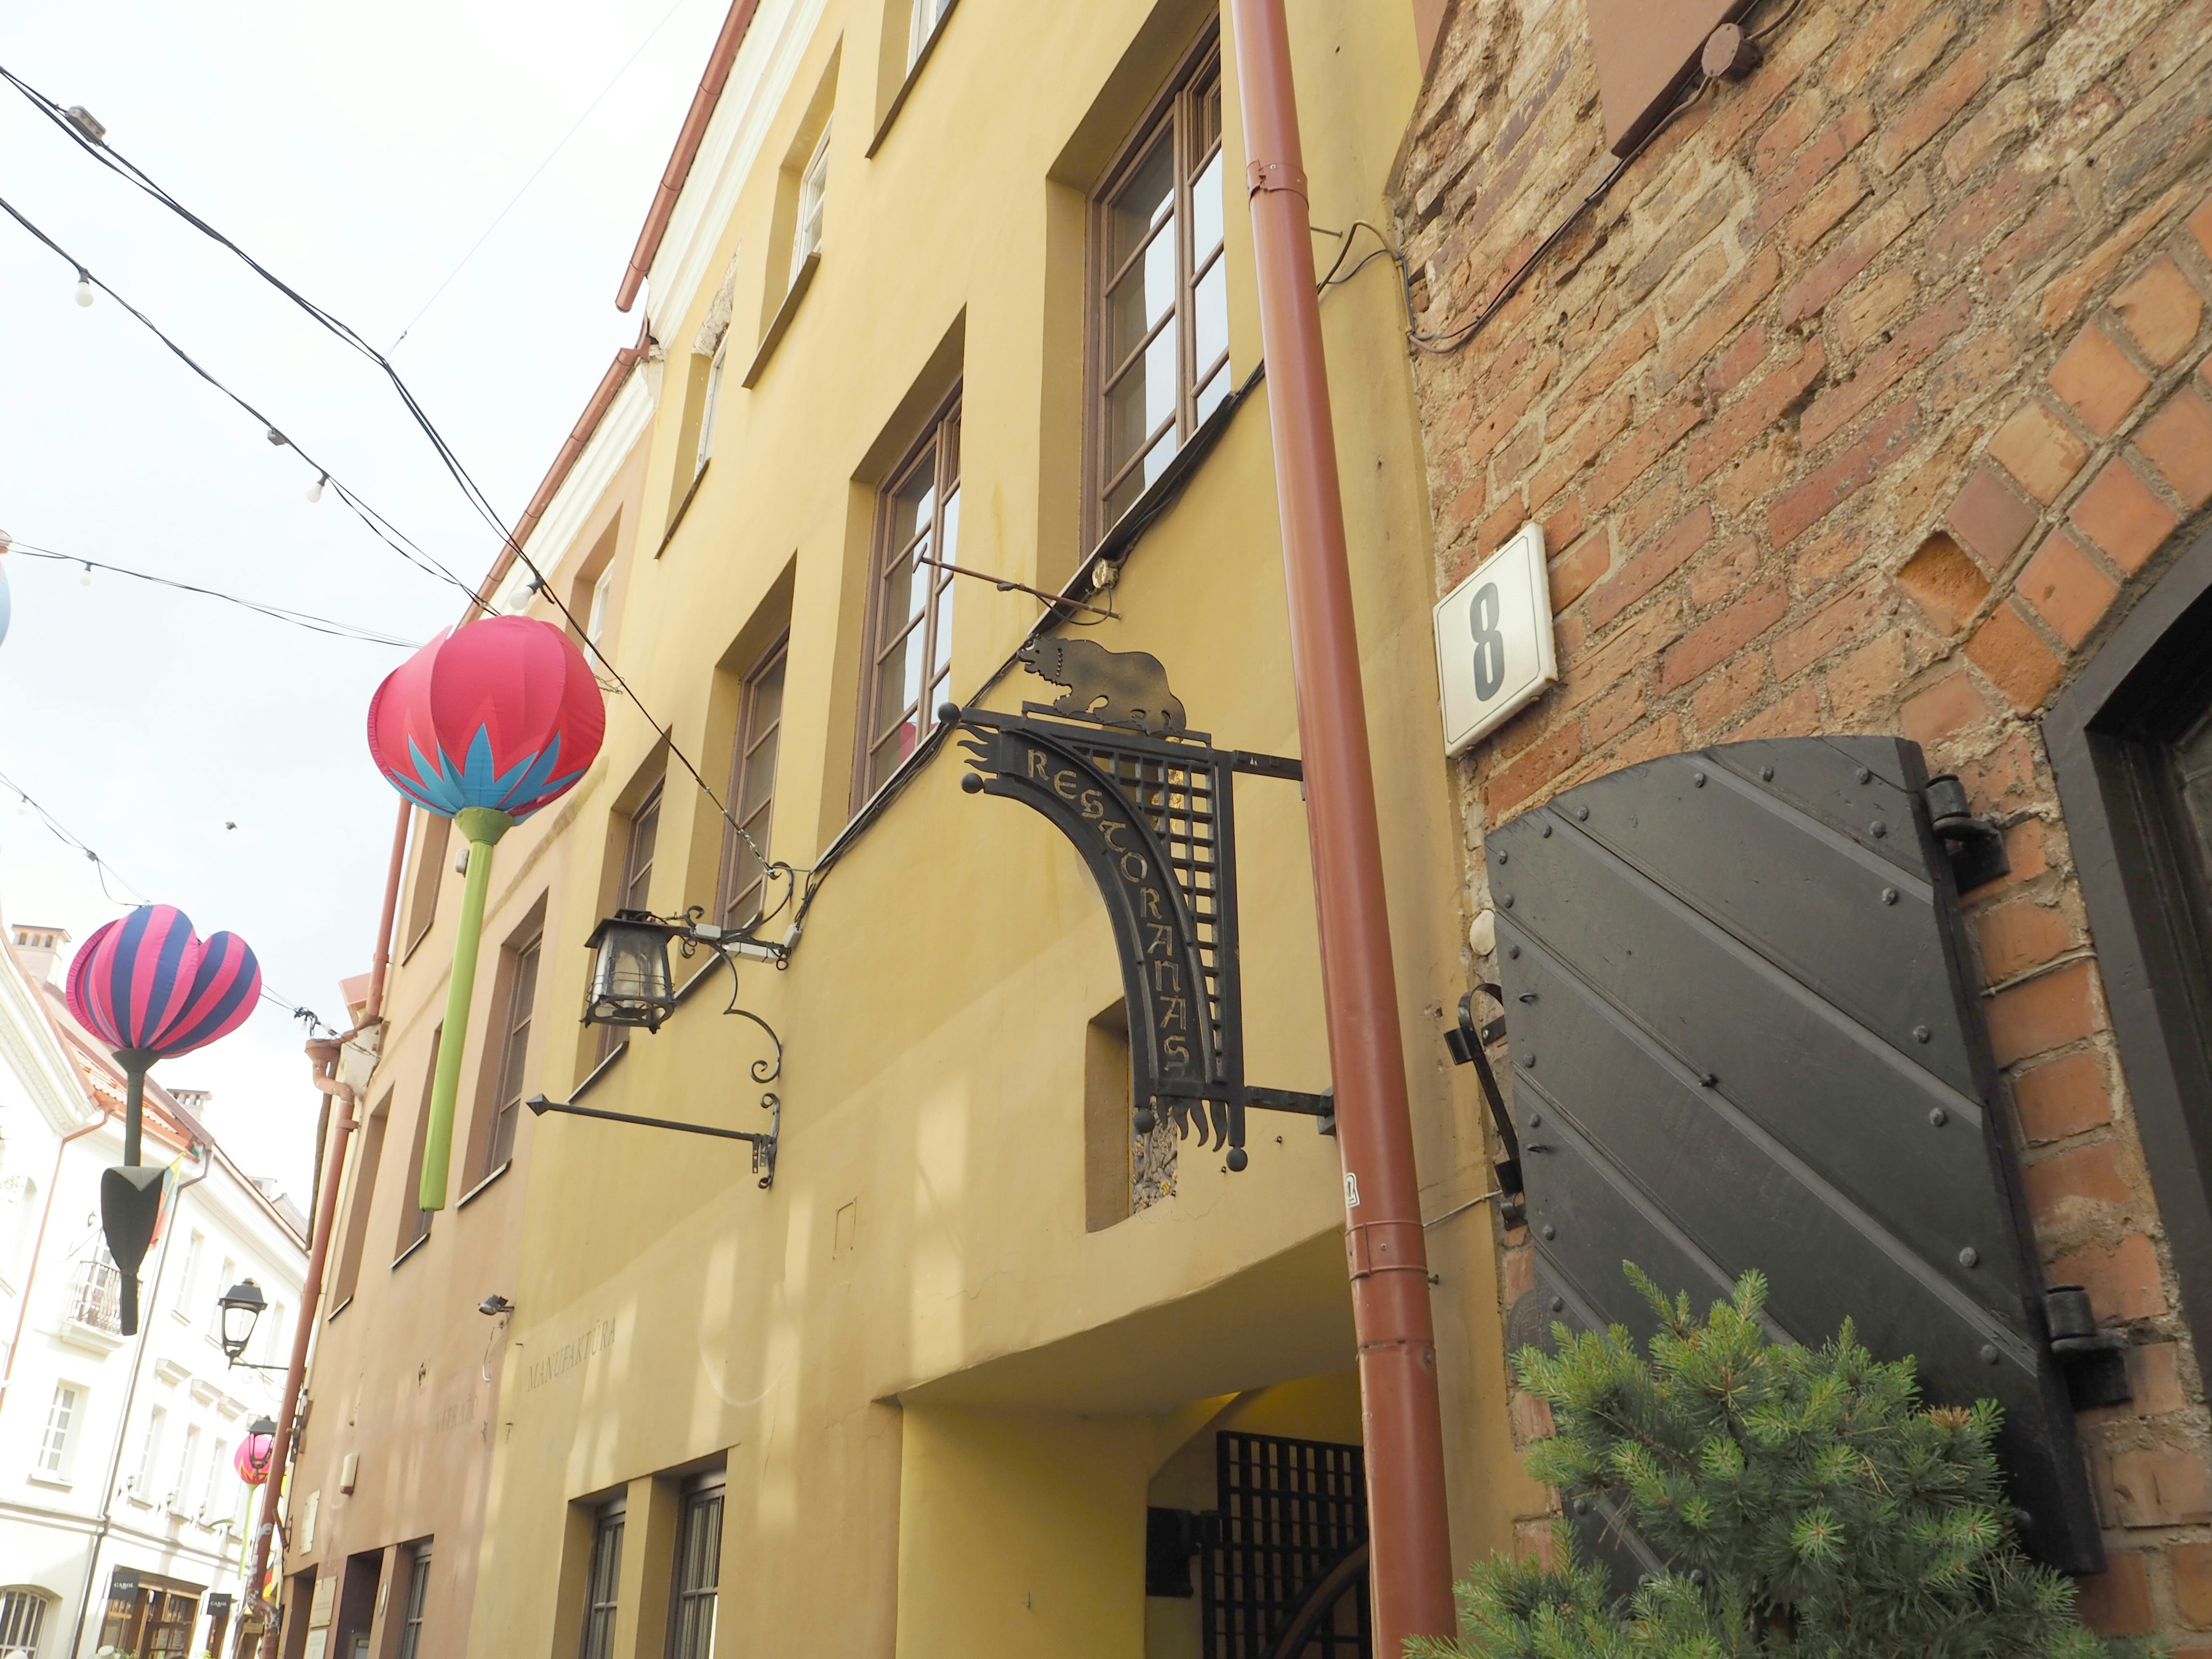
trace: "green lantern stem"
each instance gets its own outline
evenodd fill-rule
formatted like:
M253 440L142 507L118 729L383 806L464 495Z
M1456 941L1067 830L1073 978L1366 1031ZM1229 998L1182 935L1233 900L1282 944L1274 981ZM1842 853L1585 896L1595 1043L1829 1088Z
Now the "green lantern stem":
M453 819L471 846L444 1023L437 1055L418 1197L420 1207L430 1212L445 1208L455 1103L458 1094L494 847L515 820L494 808L470 807L455 813Z

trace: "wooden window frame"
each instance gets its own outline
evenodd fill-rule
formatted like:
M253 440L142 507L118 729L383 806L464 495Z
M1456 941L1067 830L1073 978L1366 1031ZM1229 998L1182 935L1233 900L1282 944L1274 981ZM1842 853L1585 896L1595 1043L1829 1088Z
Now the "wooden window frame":
M538 977L542 966L543 928L539 928L502 951L501 978L504 984L495 1085L489 1103L490 1110L475 1177L480 1182L510 1163L520 1117ZM519 1036L522 1045L519 1054L515 1045Z
M414 809L418 816L414 841L414 868L410 873L406 944L399 957L403 965L428 935L434 923L438 898L450 845L451 819L419 807Z
M763 868L741 888L736 886L747 849L732 823L726 820L714 913L718 924L726 929L749 926L758 918L766 897L765 860L773 832L777 764L780 757L784 690L778 688L775 715L765 730L757 729L761 689L772 675L783 675L787 669L789 637L787 630L764 651L744 679L726 799L732 819L741 813L757 766L765 765L769 774L766 790L755 813L760 826L753 836L763 860ZM741 908L748 895L757 891L760 898L749 908ZM764 745L775 744L764 763L758 758Z
M394 1093L388 1088L362 1127L345 1226L332 1293L333 1304L326 1319L334 1319L350 1302L357 1285L361 1263L364 1255L368 1224Z
M678 1501L670 1579L671 1592L666 1645L667 1659L701 1659L712 1652L719 1609L720 1558L723 1528L726 1476L720 1470L685 1480ZM696 1518L711 1506L714 1512L713 1547L703 1553L702 1564L713 1575L713 1583L686 1583L686 1568ZM708 1603L703 1641L691 1650L684 1646L687 1604Z
M433 1557L433 1544L426 1540L406 1547L409 1572L399 1613L395 1652L398 1659L416 1659L426 1610L428 1576Z
M627 817L623 844L623 866L618 880L617 908L649 909L650 883L658 853L659 823L665 783L657 781ZM651 820L653 848L641 867L637 856L640 823ZM644 890L634 894L641 879Z
M878 704L880 668L892 645L883 639L888 623L884 606L884 581L895 557L901 558L921 540L921 535L896 549L890 545L892 509L898 493L926 460L934 470L930 537L933 559L945 557L942 538L946 500L961 491L963 459L959 440L963 410L963 388L957 384L878 490L868 566L868 589L852 805L855 815L885 787L928 741L938 726L931 696L939 681L934 671L941 629L951 628L954 575L939 564L920 617L901 623L899 638L919 630L926 676L917 703L895 711L902 719L912 707L917 732L914 747L875 778L870 764L877 748L896 728L883 725L884 710ZM945 639L947 685L951 675L950 640ZM957 557L957 528L951 557Z
M796 287L799 273L809 258L819 255L826 219L827 176L830 143L835 123L833 112L817 137L806 161L799 171L787 289ZM809 194L814 198L810 210Z
M399 1225L392 1266L396 1268L429 1237L436 1212L420 1208L419 1194L432 1097L434 1090L438 1050L442 1038L442 1025L434 1030L429 1046L430 1060L425 1076L422 1100L415 1125L405 1187L399 1194Z
M615 1626L619 1615L620 1565L626 1525L626 1503L622 1499L600 1505L592 1514L592 1536L586 1565L583 1617L580 1644L580 1659L615 1659Z
M1085 510L1085 546L1097 547L1130 509L1109 517L1107 504L1115 487L1171 435L1165 426L1148 434L1132 455L1117 465L1112 460L1109 398L1115 385L1137 365L1161 328L1172 327L1178 332L1176 384L1171 449L1164 466L1190 441L1203 421L1198 407L1200 391L1223 378L1215 406L1234 392L1225 330L1221 355L1205 366L1196 363L1197 288L1227 256L1225 179L1222 242L1200 269L1194 241L1195 185L1216 155L1225 151L1225 97L1223 122L1202 152L1196 153L1197 109L1206 94L1224 85L1218 30L1210 28L1180 64L1165 90L1115 156L1090 200L1086 228ZM1175 160L1173 231L1177 241L1176 298L1171 317L1152 330L1117 364L1107 362L1110 339L1109 297L1117 279L1133 270L1158 230L1118 266L1109 269L1111 207L1164 131L1171 131Z

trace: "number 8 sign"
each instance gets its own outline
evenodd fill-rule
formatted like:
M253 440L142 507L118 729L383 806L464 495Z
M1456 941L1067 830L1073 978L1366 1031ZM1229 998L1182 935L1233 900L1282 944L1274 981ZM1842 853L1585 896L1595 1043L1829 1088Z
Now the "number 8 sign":
M1524 707L1559 678L1542 532L1533 521L1482 562L1436 605L1434 616L1442 714L1447 754L1457 756Z

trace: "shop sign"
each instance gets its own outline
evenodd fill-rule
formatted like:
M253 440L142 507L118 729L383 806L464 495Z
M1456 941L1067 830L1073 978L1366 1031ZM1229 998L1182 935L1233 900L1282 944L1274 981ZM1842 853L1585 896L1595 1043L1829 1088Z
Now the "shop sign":
M1447 755L1458 756L1534 700L1559 678L1543 535L1540 526L1530 521L1435 605L1434 618L1442 714Z

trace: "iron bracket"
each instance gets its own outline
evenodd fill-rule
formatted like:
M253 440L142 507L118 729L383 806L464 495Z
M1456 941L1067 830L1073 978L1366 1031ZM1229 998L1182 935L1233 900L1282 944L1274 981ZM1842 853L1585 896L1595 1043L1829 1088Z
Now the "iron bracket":
M1505 1036L1503 988L1485 982L1463 995L1458 1005L1455 1024L1445 1030L1444 1042L1455 1064L1474 1064L1503 1150L1494 1166L1501 1194L1500 1216L1508 1228L1525 1224L1526 1206L1521 1146L1486 1049ZM1478 994L1486 994L1499 1004L1501 1014L1479 1025L1475 1023L1474 1002Z
M771 1114L770 1129L765 1133L738 1131L551 1101L541 1093L523 1103L537 1116L550 1112L741 1141L750 1143L752 1171L761 1176L757 1184L763 1190L771 1188L774 1180L780 1132L781 1097L772 1091L763 1093L758 1104Z
M1947 851L1957 889L1963 894L1996 880L2011 871L2001 828L1992 819L1972 815L1964 787L1955 775L1947 774L1930 778L1923 791L1933 828Z
M2134 1398L2124 1357L2130 1343L2123 1334L2098 1328L2087 1290L2077 1285L2048 1286L2042 1297L2051 1348L2064 1376L2071 1404L2078 1410L2127 1404Z
M1247 1107L1315 1116L1318 1133L1332 1137L1337 1133L1333 1087L1318 1094L1279 1090L1247 1085L1243 1091L1243 1103Z

